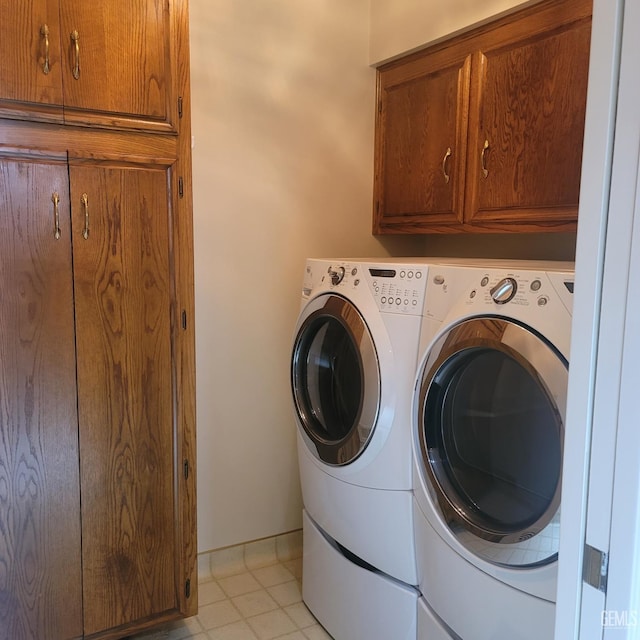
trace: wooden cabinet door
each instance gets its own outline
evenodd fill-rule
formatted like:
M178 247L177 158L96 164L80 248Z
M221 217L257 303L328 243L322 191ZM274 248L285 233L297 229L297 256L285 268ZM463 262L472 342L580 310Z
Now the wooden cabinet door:
M67 163L1 159L0 164L0 637L5 639L74 638L82 633L80 541L80 511L74 329ZM56 223L52 193L59 194L59 239L55 237Z
M174 52L168 0L110 0L98 3L81 0L60 0L62 50L64 59L65 122L146 129L155 127L161 130L170 128L175 105L168 103L172 97L172 77L171 60Z
M391 231L399 224L408 232L412 225L458 225L462 222L469 94L471 55L460 55L444 50L399 66L393 65L379 73L379 111L376 128L376 147L374 232Z
M540 15L528 19L529 28L519 27L528 37L522 41L506 47L497 36L495 47L485 45L475 60L469 143L468 181L465 221L486 226L517 224L516 230L533 230L544 225L575 227L578 207L590 44L590 17L585 17L563 25L560 20L579 16L590 3L581 1L552 4L553 21L543 28Z
M60 60L60 40L58 0L0 0L0 95L0 116L19 115L28 110L34 120L62 120L62 76ZM46 107L58 107L53 110Z
M89 634L177 610L175 509L174 394L172 375L170 235L169 195L167 169L77 164L70 167L75 282L82 503L82 555L84 598L84 633Z

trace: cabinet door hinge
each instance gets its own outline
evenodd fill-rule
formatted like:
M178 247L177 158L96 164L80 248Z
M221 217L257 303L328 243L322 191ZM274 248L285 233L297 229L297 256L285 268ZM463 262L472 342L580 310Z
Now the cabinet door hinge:
M184 198L184 182L183 177L179 177L178 182L178 193L180 198Z
M180 97L178 97L178 114L179 118L182 118L183 116L183 99L180 95Z
M187 328L187 315L186 310L183 310L181 314L181 323L183 330L186 330Z
M189 475L189 464L188 460L185 459L183 465L183 469L184 479L187 480Z
M585 543L584 551L583 570L583 581L606 594L607 589L608 569L608 553L596 549Z
M185 597L188 598L189 598L191 594L190 579L187 579L185 583Z

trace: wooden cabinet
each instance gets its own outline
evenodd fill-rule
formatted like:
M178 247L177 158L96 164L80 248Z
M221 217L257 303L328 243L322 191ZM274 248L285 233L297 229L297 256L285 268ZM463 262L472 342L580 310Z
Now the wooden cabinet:
M171 323L170 217L167 169L84 165L70 167L77 358L80 468L82 499L82 557L85 635L177 609L173 563L177 552L174 537L175 484Z
M96 8L72 12L79 22L97 20L92 29L100 32L101 46L80 51L81 70L107 41L116 51L124 28L136 39L135 54L123 47L119 67L133 66L122 94L94 78L94 95L88 99L67 91L65 63L50 53L63 77L64 105L55 105L56 91L30 76L31 67L20 62L10 83L1 82L0 131L0 594L0 639L116 639L197 611L194 305L187 5L184 1L126 3L133 13L147 16L139 26L120 0L108 0ZM4 5L0 47L22 41L17 32L54 5L62 25L73 2L32 2ZM166 118L167 96L174 93L185 109L173 120ZM159 82L161 101L146 95L147 77ZM153 62L159 55L174 87L170 91ZM162 37L150 25L170 25ZM12 100L19 110L1 111ZM57 107L65 119L50 118ZM164 116L151 103L165 105ZM142 33L150 28L152 44ZM49 36L58 28L50 21ZM114 26L120 12L122 25Z
M383 233L568 231L576 228L585 112L591 24L591 0L547 0L493 23L379 68L374 198L374 233Z
M97 4L74 0L0 0L3 19L0 23L0 56L3 81L0 85L0 116L97 126L166 131L175 131L179 111L175 37L178 26L175 18L180 0L111 0Z
M76 385L71 240L68 230L57 242L54 238L53 192L68 202L68 180L66 163L57 159L48 162L0 158L0 469L0 638L73 638L82 634L81 536Z

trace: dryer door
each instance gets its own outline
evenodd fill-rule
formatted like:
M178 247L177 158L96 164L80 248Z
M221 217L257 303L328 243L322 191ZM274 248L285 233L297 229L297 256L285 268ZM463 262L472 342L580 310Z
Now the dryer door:
M559 515L564 426L568 373L568 363L548 342L528 328L513 321L496 317L478 317L463 321L446 331L433 343L423 367L419 384L417 423L422 472L436 502L440 519L467 549L488 561L504 566L531 566L553 561L557 555L559 539Z
M295 406L305 442L315 456L329 465L345 465L356 459L366 447L371 437L378 416L380 401L380 374L374 342L364 319L356 307L347 299L334 294L325 294L314 299L303 310L298 325L299 329L294 342L292 358L292 387Z

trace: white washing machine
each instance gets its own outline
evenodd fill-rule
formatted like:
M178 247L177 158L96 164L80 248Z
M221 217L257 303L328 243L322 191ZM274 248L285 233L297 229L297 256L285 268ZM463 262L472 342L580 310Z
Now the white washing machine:
M412 485L412 401L425 289L429 266L428 259L412 262L384 260L369 261L309 259L306 266L301 307L292 350L291 378L298 432L298 452L304 511L303 599L322 624L337 640L415 639L417 602Z
M418 620L418 640L443 637L467 640L552 640L554 631L562 460L574 275L572 263L503 262L492 266L438 267L429 271L421 345L422 353L414 395L414 512L420 597Z

